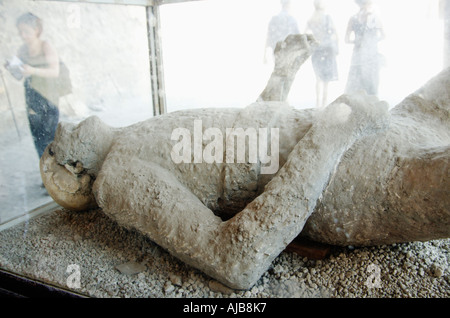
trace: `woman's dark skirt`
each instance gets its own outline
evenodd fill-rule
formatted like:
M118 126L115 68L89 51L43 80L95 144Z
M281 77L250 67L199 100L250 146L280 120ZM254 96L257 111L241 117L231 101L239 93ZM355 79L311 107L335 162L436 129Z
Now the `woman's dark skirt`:
M27 113L31 132L36 149L40 158L48 144L52 142L54 138L59 119L59 111L58 106L52 103L31 87L30 79L26 79L24 84L25 88L25 94L27 109Z

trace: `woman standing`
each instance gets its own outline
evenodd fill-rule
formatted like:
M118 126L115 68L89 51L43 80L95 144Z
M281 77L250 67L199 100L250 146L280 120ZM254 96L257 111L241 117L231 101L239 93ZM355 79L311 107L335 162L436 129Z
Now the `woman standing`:
M373 9L372 0L356 0L355 2L359 5L360 11L349 20L345 39L346 43L354 44L352 59L346 89L347 94L357 93L363 91L370 95L378 95L379 77L379 73L381 66L380 56L378 50L378 42L386 37L380 20Z
M338 75L336 57L339 51L338 46L338 39L333 21L330 15L326 13L323 0L315 0L314 3L315 11L307 23L306 32L311 32L318 43L312 55L312 63L316 78L316 107L320 108L327 105L328 86L329 82L338 80Z
M43 28L42 20L30 12L18 17L16 24L20 36L25 44L19 49L18 56L23 63L21 67L22 72L25 79L24 82L27 113L31 132L39 157L41 157L46 147L53 139L59 119L59 112L58 105L60 96L67 94L66 90L70 90L70 82L62 81L63 70L56 50L51 46L49 42L41 39ZM68 72L66 76L68 79Z

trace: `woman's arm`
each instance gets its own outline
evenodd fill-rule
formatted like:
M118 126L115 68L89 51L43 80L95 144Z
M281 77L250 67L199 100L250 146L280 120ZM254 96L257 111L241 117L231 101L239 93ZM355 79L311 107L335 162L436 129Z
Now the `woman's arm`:
M48 67L33 67L29 65L23 65L24 71L24 75L27 76L32 75L40 77L51 78L55 78L59 76L59 57L55 49L47 42L43 42L43 49L46 60Z

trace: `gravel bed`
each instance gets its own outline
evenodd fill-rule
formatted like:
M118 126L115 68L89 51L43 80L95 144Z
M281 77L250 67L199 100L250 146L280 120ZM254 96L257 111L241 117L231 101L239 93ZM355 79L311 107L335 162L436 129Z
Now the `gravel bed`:
M402 298L406 297L431 298L446 298L450 296L449 258L450 239L361 248L333 247L327 259L314 261L291 252L284 252L275 259L272 266L250 290L240 291L230 289L180 261L139 233L119 227L99 210L77 213L64 210L58 210L29 220L0 232L0 267L42 281L64 288L69 288L86 296L103 298L108 297L201 298L210 297L257 298L294 297L313 298Z

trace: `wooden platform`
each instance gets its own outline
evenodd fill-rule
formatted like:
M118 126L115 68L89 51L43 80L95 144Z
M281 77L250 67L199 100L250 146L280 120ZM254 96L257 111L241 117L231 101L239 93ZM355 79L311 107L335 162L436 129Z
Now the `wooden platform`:
M326 258L329 254L331 250L331 246L329 245L319 243L309 240L305 238L300 238L298 237L286 247L285 252L293 252L295 253L313 260L321 260Z

